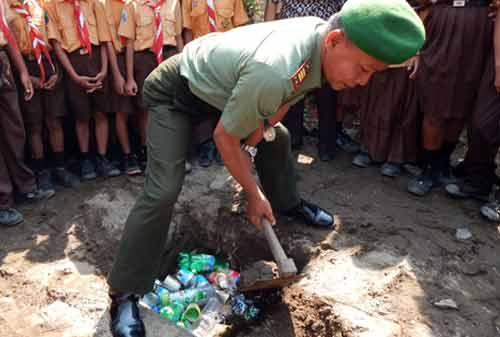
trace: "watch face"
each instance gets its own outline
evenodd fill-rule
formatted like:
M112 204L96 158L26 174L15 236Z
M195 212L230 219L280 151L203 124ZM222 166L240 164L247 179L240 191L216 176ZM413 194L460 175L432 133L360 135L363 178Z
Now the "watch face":
M274 141L276 136L276 132L274 128L272 127L267 127L266 129L265 127L263 134L263 138L268 142Z

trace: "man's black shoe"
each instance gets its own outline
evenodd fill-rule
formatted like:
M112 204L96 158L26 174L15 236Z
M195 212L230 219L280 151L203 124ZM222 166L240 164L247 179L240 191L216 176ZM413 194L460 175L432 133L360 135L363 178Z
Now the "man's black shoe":
M446 191L450 197L467 199L471 198L476 199L480 201L489 202L489 195L491 191L491 186L482 185L470 179L466 178L460 180L455 183L449 184L444 187Z
M304 200L300 200L302 201L295 207L289 210L284 212L284 215L295 218L299 218L305 221L307 225L325 229L333 229L334 225L334 220L332 215L318 206L308 202Z
M146 337L144 324L141 318L140 319L139 309L137 305L138 299L134 294L115 294L110 296L112 301L110 309L111 321L111 331L113 337Z

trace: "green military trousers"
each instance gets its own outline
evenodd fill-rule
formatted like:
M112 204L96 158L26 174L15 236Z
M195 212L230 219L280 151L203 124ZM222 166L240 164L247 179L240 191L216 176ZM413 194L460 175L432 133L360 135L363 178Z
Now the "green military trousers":
M192 117L176 104L175 89L183 79L179 73L180 55L176 55L162 63L147 79L145 85L146 91L149 83L161 77L161 82L172 90L165 90L165 96L160 100L145 98L149 109L147 140L148 161L143 191L139 196L127 219L119 248L108 281L112 292L128 292L141 295L151 290L160 268L161 260L167 237L174 207L182 187L185 173L185 161L192 134ZM288 131L282 124L275 125L276 139L272 142L262 141L258 146L258 153L255 159L255 164L263 189L275 212L292 208L300 202L296 186L296 178Z

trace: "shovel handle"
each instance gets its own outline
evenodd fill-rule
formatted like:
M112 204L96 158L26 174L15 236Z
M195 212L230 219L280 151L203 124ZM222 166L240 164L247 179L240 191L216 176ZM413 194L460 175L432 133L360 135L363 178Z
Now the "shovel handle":
M277 264L281 274L285 276L294 275L297 273L297 269L293 260L288 258L281 245L269 221L264 217L261 222L263 227L267 242L272 252L274 258Z

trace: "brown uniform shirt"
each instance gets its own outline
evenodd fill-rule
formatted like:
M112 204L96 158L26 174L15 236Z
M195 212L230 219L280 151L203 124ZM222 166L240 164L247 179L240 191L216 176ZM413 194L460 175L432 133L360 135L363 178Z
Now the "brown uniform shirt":
M18 45L20 52L24 55L31 55L33 51L32 43L29 36L29 28L26 19L20 14L16 10L13 6L22 5L22 0L6 0L10 7L10 10L8 16L9 25ZM50 22L46 23L45 12L38 0L34 0L26 5L31 15L33 24L37 27L43 37L43 39L48 45L47 32L47 24L52 24Z
M77 23L74 12L74 7L72 3L64 0L45 0L44 6L48 14L49 20L54 24L47 27L48 33L48 38L56 40L61 44L62 48L68 52L71 52L83 47L78 36ZM97 0L81 0L81 8L87 22L91 44L98 46L102 42L111 41L107 27L107 23L103 4Z
M243 1L241 0L214 0L217 17L216 19L218 31L223 32L244 24L249 20L244 8ZM194 39L210 33L207 8L207 0L183 0L183 17L184 27L192 30Z
M155 34L155 29L154 12L148 5L148 0L132 0L127 2L122 12L120 25L118 31L119 35L128 39L134 40L134 51L140 51L152 48ZM165 0L160 9L160 14L162 18L163 34L163 45L177 46L175 36L181 35L182 29L182 12L179 0Z
M125 3L121 0L100 0L103 4L104 8L107 22L107 26L109 30L109 34L114 47L117 53L121 52L124 46L123 46L119 35L118 34L118 29L120 24L122 13Z

